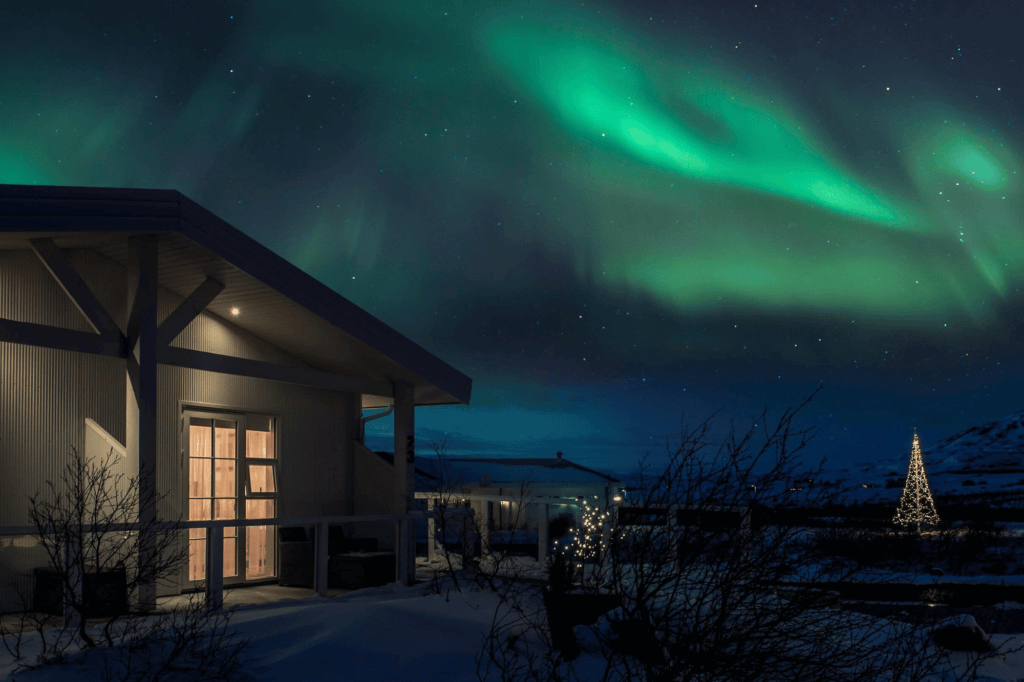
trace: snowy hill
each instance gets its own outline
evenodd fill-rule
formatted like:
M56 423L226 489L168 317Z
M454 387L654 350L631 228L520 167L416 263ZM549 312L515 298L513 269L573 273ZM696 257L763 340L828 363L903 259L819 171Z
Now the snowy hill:
M1011 470L1024 473L1024 410L983 425L972 427L929 448L923 448L923 455L933 471L975 473Z
M936 443L929 443L925 433L921 437L922 453L928 474L975 474L1000 472L1024 474L1024 410L982 425L971 427L960 433ZM884 476L894 471L905 475L910 452L910 435L908 435L906 451L890 457L881 458L874 464L859 469L864 472L874 471Z
M1024 410L991 422L969 428L937 443L929 443L926 433L921 435L923 459L933 493L972 495L997 492L1024 492ZM906 475L910 452L910 442L912 435L908 434L905 452L878 459L875 463L841 469L840 475L850 483L868 486L855 492L854 498L866 501L870 499L897 500L903 488L885 488L886 481Z

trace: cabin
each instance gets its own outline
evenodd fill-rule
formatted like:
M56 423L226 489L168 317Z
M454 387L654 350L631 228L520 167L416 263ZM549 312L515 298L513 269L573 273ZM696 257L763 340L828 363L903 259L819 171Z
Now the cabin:
M536 556L541 562L549 555L549 529L551 521L562 515L570 517L575 525L581 526L586 507L610 512L625 502L627 495L625 484L616 477L582 466L564 457L561 451L555 457L509 458L451 457L441 461L432 457L423 457L417 462L416 497L426 501L439 492L458 500L466 507L472 509L478 532L487 529L487 538L499 544L503 542L537 544ZM428 538L433 537L434 531L426 521L416 525L421 540L428 542L428 556L433 553Z
M166 190L0 185L0 527L29 527L29 495L45 492L48 481L58 482L70 451L83 452L91 462L112 453L117 472L139 477L155 504L139 505L142 515L160 520L256 519L394 514L412 511L415 407L470 403L471 379L178 191ZM257 525L223 530L223 585L275 582L279 569L277 528ZM14 585L26 586L34 568L46 564L46 554L33 536L0 535L0 612L17 607ZM386 462L360 444L364 409L387 408L394 413L394 450L402 455ZM204 530L189 530L190 561L170 584L157 587L160 596L197 588L206 575ZM413 532L396 533L394 523L368 523L345 532L378 536L381 547L394 549L399 536L412 547ZM398 579L408 585L415 577L414 553L399 552Z

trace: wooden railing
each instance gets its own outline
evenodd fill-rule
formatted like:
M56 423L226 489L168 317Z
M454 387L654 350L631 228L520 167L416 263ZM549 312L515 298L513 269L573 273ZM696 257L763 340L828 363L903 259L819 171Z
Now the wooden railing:
M364 522L394 522L400 535L396 555L396 563L409 560L404 554L409 544L404 536L412 524L399 522L427 518L434 522L438 513L431 511L399 514L358 516L285 517L261 519L248 519L187 521L150 524L147 529L155 531L168 531L206 528L206 604L219 609L223 606L223 540L225 527L280 526L315 526L314 559L314 591L318 596L326 597L328 580L328 535L330 526ZM73 538L65 547L66 572L70 579L64 599L64 623L73 623L77 617L70 605L73 598L81 604L83 579L74 560L80 549L76 544L78 538ZM80 534L138 531L141 524L137 522L73 526ZM39 530L34 526L0 527L0 535L24 535L39 536ZM452 509L448 513L472 517L475 511L471 509Z

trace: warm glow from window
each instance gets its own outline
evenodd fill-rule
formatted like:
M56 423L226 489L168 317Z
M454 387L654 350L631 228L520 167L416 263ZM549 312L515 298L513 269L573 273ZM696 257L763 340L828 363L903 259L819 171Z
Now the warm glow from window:
M237 317L240 313L240 309L237 307L232 307L230 310L230 314Z

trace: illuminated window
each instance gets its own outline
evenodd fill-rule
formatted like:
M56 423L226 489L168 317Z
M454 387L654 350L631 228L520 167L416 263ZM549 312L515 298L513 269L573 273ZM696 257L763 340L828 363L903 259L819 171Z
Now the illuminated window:
M188 420L188 520L208 520L273 518L277 516L278 481L273 418L249 415L230 418L200 413L185 413ZM251 580L276 576L276 534L274 526L246 527L244 534L239 534L237 527L224 528L224 577ZM206 529L189 529L190 554L188 580L201 580L206 578Z

